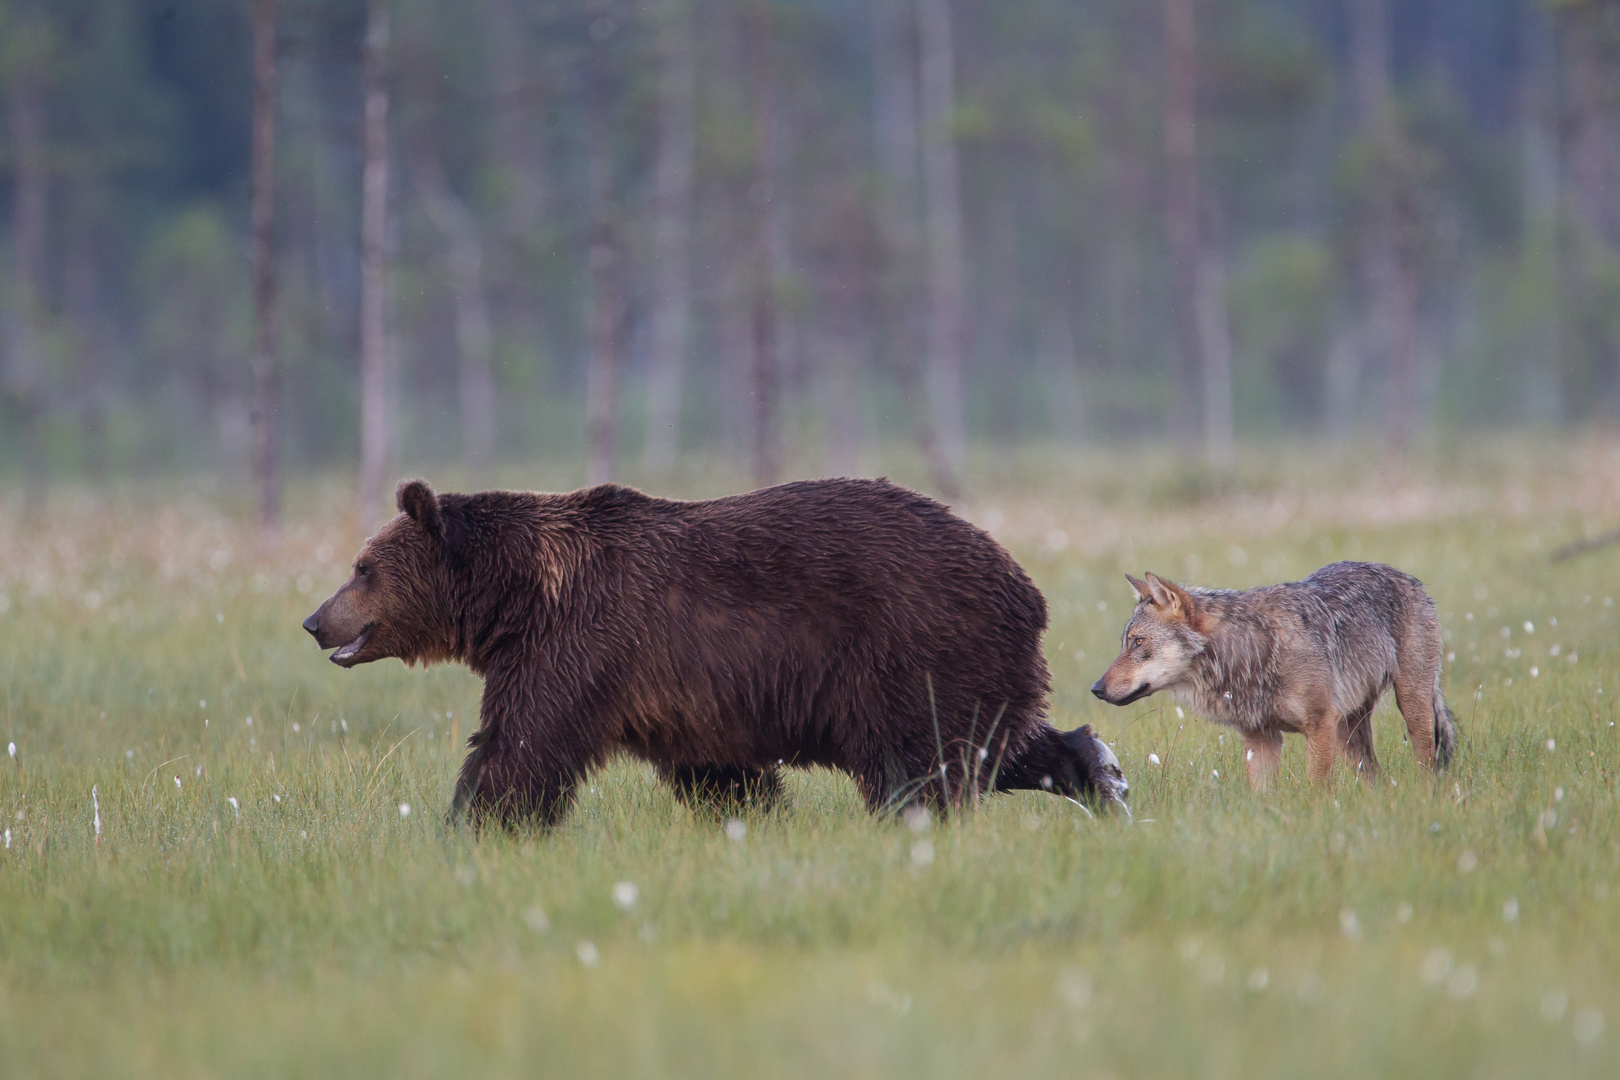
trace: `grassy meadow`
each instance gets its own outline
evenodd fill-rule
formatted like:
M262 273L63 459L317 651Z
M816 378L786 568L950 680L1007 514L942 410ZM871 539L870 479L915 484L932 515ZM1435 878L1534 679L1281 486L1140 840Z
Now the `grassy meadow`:
M342 578L364 532L341 483L312 481L289 492L289 521L272 540L256 535L244 496L161 483L59 491L31 518L11 490L0 507L0 742L16 746L0 770L0 1076L588 1076L1609 1077L1620 1073L1620 650L1620 547L1553 563L1558 545L1620 525L1620 440L1592 433L1572 441L1486 440L1439 449L1405 463L1285 447L1257 454L1221 481L1132 455L1007 454L979 460L961 510L1009 546L1049 598L1055 722L1097 725L1132 782L1132 815L1101 816L1037 793L998 797L949 821L872 820L844 776L795 771L782 809L726 823L691 814L634 762L600 772L566 824L548 835L469 835L441 821L481 687L466 670L381 663L346 673L326 663L298 623ZM1239 741L1158 697L1113 710L1086 691L1114 654L1131 595L1123 570L1233 588L1293 578L1343 557L1392 562L1428 583L1450 644L1445 687L1461 726L1457 763L1437 781L1417 769L1388 700L1374 719L1386 779L1364 786L1340 770L1326 793L1307 785L1302 740L1291 736L1279 785L1266 797L1248 790ZM648 489L696 497L744 488L719 466ZM565 487L571 474L538 469L501 476L510 486Z

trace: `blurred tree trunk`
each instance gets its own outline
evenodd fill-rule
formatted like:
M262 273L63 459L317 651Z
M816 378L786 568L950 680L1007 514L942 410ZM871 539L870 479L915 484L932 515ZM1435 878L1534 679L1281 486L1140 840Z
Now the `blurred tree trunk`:
M276 527L280 516L279 431L279 378L274 317L276 291L274 233L274 160L277 62L277 0L256 0L253 10L253 55L254 77L251 154L250 213L252 234L253 332L251 367L253 382L251 413L254 475L257 487L261 523L266 529Z
M540 221L545 209L544 158L542 139L534 105L537 95L533 65L525 54L526 31L522 8L513 0L490 0L487 33L491 88L495 101L493 116L494 149L497 160L497 183L507 233L523 237Z
M648 366L648 417L643 461L649 472L664 473L674 465L679 448L680 421L691 304L690 241L695 143L693 108L695 79L691 0L662 0L660 30L662 61L659 91L659 139L654 181L655 281Z
M369 0L364 52L364 152L361 218L362 270L360 363L361 435L360 499L365 520L374 523L384 511L383 498L391 451L390 380L387 334L385 245L386 239L388 175L388 94L384 78L389 36L389 15L385 0Z
M753 264L750 289L753 405L754 409L752 466L755 483L762 486L777 481L781 468L781 449L779 423L780 376L777 337L776 261L772 233L772 217L776 195L775 107L771 57L770 0L751 0L747 33L752 78L754 138L754 175L750 199Z
M919 103L922 173L927 235L929 294L927 384L941 455L951 477L959 476L966 452L963 409L966 279L961 203L955 137L954 43L949 0L916 0L919 53Z
M877 198L877 212L885 255L880 316L884 322L887 354L904 398L912 404L914 438L941 493L951 500L959 495L955 472L940 447L934 416L923 389L922 356L924 336L919 292L923 283L923 243L920 226L920 199L916 22L912 0L874 0L874 148L880 179Z
M613 3L598 4L589 35L587 106L587 174L590 227L589 263L591 296L589 331L589 366L587 374L588 482L595 485L612 480L616 451L622 311L620 249L613 177L612 91L608 40L615 29Z
M45 278L46 236L48 213L48 180L44 152L44 120L37 57L26 56L14 61L9 98L9 126L12 178L12 222L15 265L12 323L9 338L10 395L20 416L23 453L25 508L30 512L38 508L44 497L45 473L42 434L44 407L44 364L41 321Z
M1231 467L1235 454L1232 382L1232 341L1227 300L1224 258L1211 244L1200 251L1195 301L1202 375L1205 459L1214 470Z
M1402 449L1409 440L1415 415L1416 369L1416 284L1411 248L1413 243L1410 162L1391 99L1388 68L1389 38L1385 0L1349 0L1350 58L1359 122L1372 144L1375 163L1370 171L1369 216L1363 255L1369 321L1367 337L1376 355L1383 358L1385 378L1385 434L1391 449Z
M1196 148L1196 19L1194 0L1164 0L1166 93L1164 118L1166 169L1164 213L1170 265L1174 365L1171 382L1170 424L1172 440L1183 454L1190 455L1198 443L1199 422L1196 408L1202 368L1197 304L1200 247L1198 223L1199 187Z
M1565 418L1568 400L1565 385L1565 360L1560 331L1560 267L1558 236L1560 193L1556 113L1556 60L1551 20L1542 5L1525 5L1519 16L1522 62L1518 92L1525 239L1521 251L1521 273L1533 299L1528 334L1529 353L1523 365L1526 418L1535 423L1555 423Z
M427 150L416 159L414 171L427 215L445 240L455 311L455 330L457 345L457 383L464 466L473 479L485 477L494 459L496 420L496 396L492 366L492 329L483 275L483 248L477 224L467 207L450 189L439 156Z
M1558 234L1560 283L1564 293L1566 378L1585 399L1579 411L1613 413L1620 409L1620 348L1613 339L1610 268L1620 242L1620 115L1615 72L1620 69L1620 7L1604 0L1573 0L1558 7L1563 73L1562 162L1565 182L1562 189L1563 217Z

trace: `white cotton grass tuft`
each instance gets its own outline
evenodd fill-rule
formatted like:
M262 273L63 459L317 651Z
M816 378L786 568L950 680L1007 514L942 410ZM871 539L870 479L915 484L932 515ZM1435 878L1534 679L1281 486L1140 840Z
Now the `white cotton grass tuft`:
M93 811L93 830L98 843L101 832L101 820L99 814L99 802L97 786L93 785L92 789Z
M1587 1007L1576 1014L1573 1023L1573 1034L1576 1042L1582 1049L1595 1045L1602 1036L1605 1025L1602 1013L1595 1007Z
M1505 922L1514 922L1518 920L1520 908L1519 903L1516 897L1510 896L1503 902L1502 909L1502 917Z
M10 850L12 833L9 827L4 830L4 845L6 850Z
M533 932L538 934L547 932L550 927L549 919L544 909L537 904L526 909L523 917L526 926Z
M238 800L235 796L229 796L226 800L233 810L235 820L240 821L240 812Z
M600 962L600 954L596 945L588 940L578 942L575 949L576 955L581 964L587 968L596 968Z
M398 809L399 816L403 819L409 817L411 813L411 805L407 802L399 802Z
M1535 627L1532 621L1526 620L1523 624L1524 633L1533 635L1535 631Z
M633 882L621 881L612 886L611 895L614 905L622 911L629 911L636 905L639 895L639 890Z
M173 780L178 791L182 789L182 783L178 775L173 776Z
M1426 953L1420 965L1420 973L1425 982L1431 985L1436 985L1443 981L1451 969L1452 960L1448 951L1443 948L1435 947Z
M1150 752L1148 759L1151 764L1157 765L1161 764L1161 760L1157 754Z
M738 818L731 818L726 821L724 828L725 833L728 839L733 842L739 842L745 839L748 831L746 822Z
M912 865L919 868L926 867L932 864L935 858L935 851L933 843L925 838L915 841L912 845L910 851L910 857Z

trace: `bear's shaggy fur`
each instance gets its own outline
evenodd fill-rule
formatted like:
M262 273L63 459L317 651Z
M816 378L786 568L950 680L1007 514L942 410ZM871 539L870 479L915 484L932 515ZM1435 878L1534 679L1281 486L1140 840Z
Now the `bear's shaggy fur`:
M1111 752L1087 727L1061 734L1044 720L1048 673L1039 641L1047 620L1043 596L995 540L926 497L878 479L796 482L710 502L670 501L612 484L560 495L501 491L436 495L424 481L406 482L397 492L401 513L366 543L350 579L303 624L343 667L394 656L409 662L462 661L486 679L479 726L456 788L451 817L553 823L589 770L621 749L650 762L684 800L771 800L781 765L822 765L850 772L872 810L919 800L942 806L985 790L1040 789L1106 800L1122 799L1128 789Z

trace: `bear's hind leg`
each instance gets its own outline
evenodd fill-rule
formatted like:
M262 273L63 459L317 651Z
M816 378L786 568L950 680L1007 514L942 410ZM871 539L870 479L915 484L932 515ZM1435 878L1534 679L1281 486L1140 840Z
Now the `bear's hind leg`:
M671 785L677 798L689 807L717 812L774 808L779 799L781 788L780 776L776 768L752 768L728 765L724 766L659 766L660 775Z

